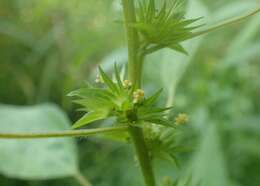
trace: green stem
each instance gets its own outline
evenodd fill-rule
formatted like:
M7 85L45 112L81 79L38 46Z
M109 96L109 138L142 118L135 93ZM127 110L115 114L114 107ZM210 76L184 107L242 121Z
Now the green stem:
M138 34L136 30L132 25L136 23L136 18L134 0L122 0L123 7L124 13L126 30L128 45L128 72L129 80L133 82L135 90L136 89L141 87L141 81L143 57L139 55L139 41ZM134 126L129 126L129 132L133 141L139 162L142 171L146 186L155 186L155 178L152 167L151 161L145 141L142 129Z
M133 25L136 21L135 11L134 0L122 0L123 7L125 20L126 31L128 48L128 72L129 80L133 83L135 88L140 87L141 85L141 71L139 63L138 55L139 49L139 41L138 34L136 30L133 26Z
M84 177L81 173L82 172L77 171L79 172L76 172L73 176L78 182L81 186L92 186L92 184L87 180L88 179Z
M132 126L128 128L133 141L137 155L142 172L145 182L146 186L155 186L155 178L152 166L151 161L146 144L144 138L143 132L141 128Z
M199 36L221 28L231 24L233 24L241 21L256 14L260 12L260 7L257 7L255 10L251 11L250 12L238 17L232 18L230 19L213 26L205 29L205 30L200 31L193 33L192 37L191 38Z
M128 128L128 126L122 126L118 127L114 127L104 128L93 129L75 130L69 130L62 132L55 132L37 133L0 133L0 139L25 139L44 138L49 138L68 137L84 137L97 134L114 132L121 131L126 131Z

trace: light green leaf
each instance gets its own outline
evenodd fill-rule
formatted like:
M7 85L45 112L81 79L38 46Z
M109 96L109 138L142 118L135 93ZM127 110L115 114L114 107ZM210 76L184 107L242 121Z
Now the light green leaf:
M115 74L117 81L118 85L121 91L124 89L121 78L120 79L120 74L116 63L115 62L114 67Z
M89 111L94 110L98 110L101 108L106 108L108 109L113 107L114 105L115 98L113 94L107 90L103 89L93 88L81 88L68 94L68 96L76 97L80 97L77 99L73 101L85 107L85 109Z
M49 179L70 176L74 175L78 171L77 162L77 148L74 140L69 138L63 139L49 138L51 139L25 140L0 140L0 172L7 177L23 179ZM45 105L31 106L16 106L0 105L0 132L6 132L10 133L21 132L45 132L66 130L70 128L70 123L62 111L54 105L46 104Z
M109 111L104 109L102 110L92 111L86 114L73 125L73 128L78 128L91 123L92 122L100 120L107 118L108 114Z
M99 71L101 76L105 83L109 88L112 92L116 92L118 93L119 91L116 85L106 74L102 69L103 68L99 67Z
M229 186L229 181L223 153L221 146L220 137L217 128L214 124L210 124L205 127L203 133L204 131L203 137L197 151L192 159L190 166L187 170L188 170L188 175L192 175L192 181L190 186L198 186L196 185L205 186Z

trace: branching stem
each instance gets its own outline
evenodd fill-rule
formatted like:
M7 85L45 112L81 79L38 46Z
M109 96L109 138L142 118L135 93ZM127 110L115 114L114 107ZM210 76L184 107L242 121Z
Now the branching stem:
M250 12L238 17L232 18L230 19L213 26L205 29L206 30L203 30L195 32L194 33L192 36L192 38L195 37L211 32L231 24L233 24L241 21L256 14L260 12L260 6L255 9L256 10L250 11Z
M119 127L100 128L96 129L69 130L61 132L55 132L37 133L0 133L0 139L25 139L44 138L56 138L61 137L59 138L66 137L83 137L100 134L105 133L115 132L120 131L127 131L128 127L129 126L121 126Z

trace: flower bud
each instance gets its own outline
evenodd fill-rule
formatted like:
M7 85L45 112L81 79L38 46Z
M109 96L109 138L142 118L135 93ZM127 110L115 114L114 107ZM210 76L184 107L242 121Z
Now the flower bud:
M123 82L123 86L126 90L127 89L132 87L132 82L128 80L124 80Z
M98 74L96 77L95 82L98 83L104 83L104 82L101 76Z
M181 125L187 123L189 119L188 120L188 115L185 113L182 113L178 114L178 115L175 119L175 124L177 125Z
M137 90L133 92L133 102L134 104L138 103L143 100L144 96L144 91L141 89L137 89Z

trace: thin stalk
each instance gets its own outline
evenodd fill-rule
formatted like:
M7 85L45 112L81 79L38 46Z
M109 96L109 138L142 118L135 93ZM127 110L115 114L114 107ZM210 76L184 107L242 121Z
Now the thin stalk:
M37 133L0 133L0 139L25 139L44 138L53 138L72 137L83 137L100 134L105 133L115 132L120 131L126 131L128 128L128 126L121 126L119 127L115 127L103 128L93 129L75 130L69 130L62 132L55 132Z
M139 55L139 41L138 34L136 30L133 26L136 22L136 16L135 9L134 0L122 0L124 14L126 31L128 47L128 72L129 80L133 82L135 90L136 89L141 87L141 81L143 57ZM133 141L135 148L144 179L146 186L155 186L155 178L152 167L150 158L146 144L144 139L143 130L140 128L132 126L129 126L129 132Z
M205 29L201 31L195 32L192 36L192 38L195 37L211 32L231 24L233 24L241 21L256 14L260 12L260 6L255 9L256 10L250 11L250 12L238 17L232 18L230 19L213 26Z
M74 179L78 181L78 183L82 186L92 186L92 184L87 180L88 179L84 177L81 173L82 172L77 171L79 172L77 172L73 175Z

